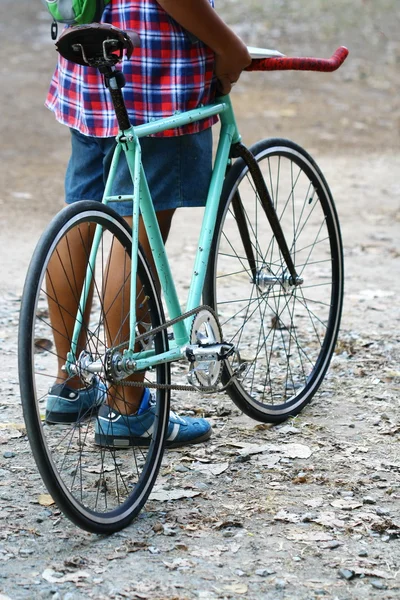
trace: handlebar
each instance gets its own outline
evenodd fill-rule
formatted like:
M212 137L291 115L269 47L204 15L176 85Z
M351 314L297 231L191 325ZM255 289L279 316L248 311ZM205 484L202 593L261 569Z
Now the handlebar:
M318 72L331 72L337 70L343 63L349 53L348 49L343 46L336 50L330 59L324 59L308 57L287 57L269 58L253 59L251 64L244 70L249 71L264 71L287 70L320 71Z

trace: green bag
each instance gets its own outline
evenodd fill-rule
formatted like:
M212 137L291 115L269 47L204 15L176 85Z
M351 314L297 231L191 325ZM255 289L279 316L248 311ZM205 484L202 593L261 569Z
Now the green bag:
M81 25L99 21L105 6L111 1L109 0L42 0L43 3L47 8L55 22L65 23L71 25Z

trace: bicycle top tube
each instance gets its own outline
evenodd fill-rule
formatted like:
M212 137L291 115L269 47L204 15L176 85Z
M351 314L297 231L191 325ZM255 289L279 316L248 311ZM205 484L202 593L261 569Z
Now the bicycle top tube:
M222 123L233 122L233 117L231 101L229 96L223 96L216 99L215 103L187 111L178 112L171 116L159 119L143 124L134 127L135 134L139 138L186 125L196 121L204 119L213 116L220 115Z

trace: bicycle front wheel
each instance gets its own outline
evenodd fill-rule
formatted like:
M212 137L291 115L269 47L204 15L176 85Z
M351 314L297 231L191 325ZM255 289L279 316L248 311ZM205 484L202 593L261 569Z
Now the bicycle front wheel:
M272 139L259 142L250 149L258 164L277 213L301 285L294 285L262 205L259 190L242 158L235 162L225 180L211 253L204 301L217 311L225 340L234 344L237 350L225 365L223 378L225 383L237 372L226 391L241 410L258 421L277 423L299 413L317 391L326 373L336 342L341 316L343 289L343 259L341 238L338 219L331 194L323 175L311 157L300 147L286 140Z
M169 420L169 391L157 388L152 409L155 414L153 426L138 434L144 437L147 447L139 445L117 450L107 445L95 445L95 430L98 406L81 408L73 423L66 423L63 414L49 420L50 411L55 411L49 401L49 387L53 385L57 371L66 360L60 348L70 348L73 325L78 317L82 324L76 354L86 358L81 362L82 373L74 374L64 382L68 386L74 376L75 386L87 392L85 398L91 398L89 389L103 390L97 405L107 398L108 405L119 399L119 407L126 388L116 383L112 376L113 348L122 354L129 338L129 317L132 232L124 220L109 208L96 202L83 201L66 208L57 215L43 235L32 258L22 298L19 337L19 372L22 404L28 436L35 459L47 489L62 511L78 526L95 533L112 533L128 525L141 509L149 495L156 479L163 455L164 441ZM139 248L136 292L137 332L146 334L143 351L165 352L168 348L166 329L152 335L152 330L165 322L159 295L143 253ZM157 366L150 374L142 374L141 381L161 384L170 384L169 364ZM96 228L101 234L95 262L88 261ZM118 274L111 269L110 257L115 251L119 257ZM87 289L86 309L76 311L85 285ZM90 374L90 365L97 365L95 379ZM91 282L88 282L87 272L91 272ZM76 385L77 376L81 379Z

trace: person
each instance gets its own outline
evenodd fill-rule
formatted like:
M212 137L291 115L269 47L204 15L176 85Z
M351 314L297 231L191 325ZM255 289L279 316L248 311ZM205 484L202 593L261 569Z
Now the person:
M251 59L245 44L225 23L214 10L214 0L130 0L111 0L103 12L102 21L124 30L135 30L142 42L129 61L122 62L126 82L124 96L131 122L134 126L155 119L168 116L177 111L191 109L210 102L216 93L227 94ZM113 150L118 128L109 95L104 86L103 78L96 69L73 64L60 55L45 104L54 113L57 120L70 128L72 150L65 177L65 198L67 205L82 199L101 201L104 190L104 166ZM84 411L100 406L95 428L95 441L101 445L127 446L140 443L143 430L150 428L154 417L154 407L149 389L121 386L119 397L112 399L101 380L83 389L79 378L69 378L62 369L67 355L76 307L76 302L68 289L62 289L66 279L56 265L49 265L51 284L59 297L65 298L64 318L49 302L50 317L54 330L62 333L54 336L60 366L57 377L48 394L46 416L48 422L75 422ZM212 170L212 141L211 128L216 118L210 118L141 139L142 158L163 239L167 240L175 210L179 207L204 206ZM180 417L171 411L166 445L178 445L198 443L211 437L211 425L203 418ZM120 194L131 194L131 182L125 161L120 161L115 183ZM139 239L154 274L154 265L143 223L139 222ZM132 224L132 202L120 202L112 205L128 222ZM110 257L110 273L117 273L121 257L116 250ZM74 265L79 262L78 243L58 251L72 253Z

